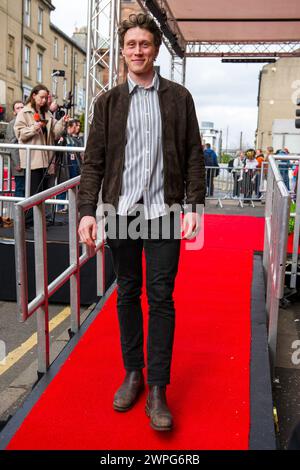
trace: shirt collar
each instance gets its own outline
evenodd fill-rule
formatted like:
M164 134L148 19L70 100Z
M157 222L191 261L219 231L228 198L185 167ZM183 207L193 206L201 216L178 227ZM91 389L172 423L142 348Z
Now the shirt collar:
M138 85L130 76L128 72L127 78L129 91L129 94L133 94L132 93L137 87L148 90L154 88L157 92L159 88L159 78L157 73L155 70L154 75L152 82L150 86L146 88L140 85Z

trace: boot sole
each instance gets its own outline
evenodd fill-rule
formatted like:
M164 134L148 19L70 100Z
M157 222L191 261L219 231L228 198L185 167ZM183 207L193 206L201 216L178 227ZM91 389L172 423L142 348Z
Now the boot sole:
M147 404L145 407L146 416L150 418L150 424L151 428L155 430L156 431L161 431L163 432L170 431L174 428L173 427L172 425L163 427L164 426L159 427L152 423L150 413L148 406Z

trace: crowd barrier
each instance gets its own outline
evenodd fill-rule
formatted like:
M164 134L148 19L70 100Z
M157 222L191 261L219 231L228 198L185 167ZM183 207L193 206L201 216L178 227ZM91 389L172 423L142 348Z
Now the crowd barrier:
M250 204L254 207L254 203L263 200L265 174L260 170L254 172L250 169L249 171L242 166L233 168L221 164L219 167L207 166L206 169L206 199L211 200L216 200L221 209L223 206L223 202L227 200L236 200L239 206L242 207L246 204Z

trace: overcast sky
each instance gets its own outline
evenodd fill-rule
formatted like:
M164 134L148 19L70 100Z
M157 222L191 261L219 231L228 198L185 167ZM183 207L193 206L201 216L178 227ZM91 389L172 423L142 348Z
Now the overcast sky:
M190 90L194 98L199 121L213 121L216 129L223 130L223 148L225 148L227 131L228 131L228 146L233 147L238 145L241 131L243 134L243 141L249 146L253 146L255 130L257 125L257 110L258 76L263 64L222 64L220 59L205 59L189 58L187 62L186 87ZM71 35L75 28L85 25L87 21L87 0L51 0L56 8L52 15L52 22L69 35ZM163 49L156 63L161 66L161 74L169 79L170 67L170 61L168 53Z

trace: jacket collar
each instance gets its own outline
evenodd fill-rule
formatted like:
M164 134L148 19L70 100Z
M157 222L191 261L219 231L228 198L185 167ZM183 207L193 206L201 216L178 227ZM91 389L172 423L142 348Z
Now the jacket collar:
M23 111L24 112L30 112L35 113L35 111L32 107L30 103L28 103L28 104L24 106Z
M168 89L170 85L170 81L162 77L158 74L159 82L159 92L162 92ZM128 79L122 84L120 86L120 92L125 95L129 95Z
M136 88L141 87L139 88L144 88L136 83L130 76L130 74L128 74L127 79L128 83L129 93L132 94ZM147 87L148 90L153 89L153 88L158 91L160 84L157 72L155 70L151 85Z

